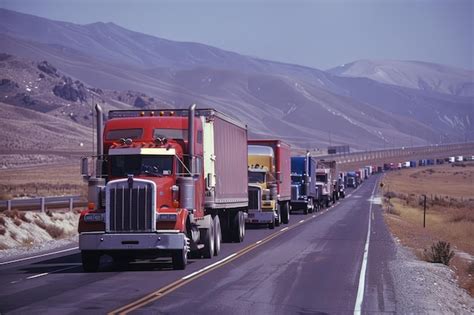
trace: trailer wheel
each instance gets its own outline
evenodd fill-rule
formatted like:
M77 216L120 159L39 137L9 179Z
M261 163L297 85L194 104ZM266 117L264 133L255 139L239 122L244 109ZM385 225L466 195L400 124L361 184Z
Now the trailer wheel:
M239 243L243 241L244 235L245 224L244 220L244 216L241 210L237 212L235 212L233 217L231 233L232 237L231 241Z
M288 224L290 219L289 204L288 200L287 202L284 202L281 207L282 218L282 222L285 224Z
M100 263L100 257L101 257L100 253L93 251L81 251L81 253L82 265L85 272L95 272L98 270Z
M183 250L178 250L173 253L172 256L172 261L173 269L176 270L183 270L186 268L187 262L187 257L186 248L181 249Z
M245 215L243 211L239 211L240 219L241 228L240 241L241 243L244 240L245 236Z
M214 224L211 224L209 228L207 229L202 229L200 230L204 245L204 248L202 248L202 256L205 258L211 258L214 254Z
M222 236L220 223L219 216L216 215L213 220L214 228L214 256L216 256L218 255L220 251L221 243Z

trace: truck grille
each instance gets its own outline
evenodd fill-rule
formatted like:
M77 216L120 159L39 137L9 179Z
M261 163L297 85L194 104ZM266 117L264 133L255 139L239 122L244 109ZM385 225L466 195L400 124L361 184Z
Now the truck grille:
M299 185L292 185L291 188L291 200L298 200L299 196Z
M107 232L150 232L156 230L156 215L155 211L156 197L156 187L153 182L146 180L132 180L124 179L112 181L107 184L107 201L106 205L107 221Z
M258 209L262 208L260 207L261 199L261 189L257 187L252 186L248 186L248 197L249 201L248 208L252 210Z

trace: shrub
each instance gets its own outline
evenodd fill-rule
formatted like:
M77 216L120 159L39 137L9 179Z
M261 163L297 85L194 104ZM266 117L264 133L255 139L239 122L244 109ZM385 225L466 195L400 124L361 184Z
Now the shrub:
M450 261L454 256L455 255L453 251L451 251L449 242L439 241L438 242L432 245L430 251L425 251L425 256L427 261L434 263L440 263L444 264L448 266Z
M391 191L387 191L384 195L384 197L389 198L396 198L397 196L397 194L395 192Z

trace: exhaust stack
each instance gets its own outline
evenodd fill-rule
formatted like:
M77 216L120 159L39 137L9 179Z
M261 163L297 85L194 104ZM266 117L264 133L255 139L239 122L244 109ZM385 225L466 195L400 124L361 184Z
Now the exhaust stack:
M188 117L188 147L189 159L189 163L188 167L191 173L193 174L195 173L194 166L194 146L195 148L194 138L195 131L194 121L196 104L192 104L189 108Z
M97 143L96 150L97 156L96 173L96 177L101 177L102 173L103 150L103 140L102 136L103 130L103 112L101 106L97 103L95 107L97 117L96 118L96 133L97 131L96 138L96 145Z

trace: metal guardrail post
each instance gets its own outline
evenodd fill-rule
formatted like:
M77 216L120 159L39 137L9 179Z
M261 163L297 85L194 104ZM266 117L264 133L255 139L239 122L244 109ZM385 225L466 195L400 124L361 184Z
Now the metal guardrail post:
M11 209L11 200L7 200L7 210L10 211Z
M40 198L41 212L45 212L45 198L43 197Z
M73 208L73 200L72 196L69 200L69 211L72 212Z

